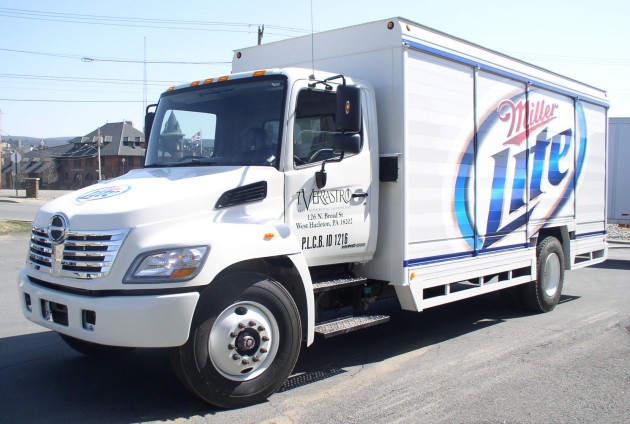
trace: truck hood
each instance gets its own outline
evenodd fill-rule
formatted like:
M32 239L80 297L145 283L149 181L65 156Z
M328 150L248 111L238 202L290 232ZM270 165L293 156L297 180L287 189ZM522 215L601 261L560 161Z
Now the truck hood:
M121 177L87 187L61 197L43 206L37 214L34 225L45 228L54 214L61 214L67 218L70 228L74 230L114 229L129 228L174 220L195 219L200 215L218 221L225 222L231 216L237 216L241 219L247 219L247 208L252 212L255 208L257 217L275 209L273 216L277 217L282 214L282 209L276 210L282 201L283 182L282 173L272 167L188 167L184 168L154 168L134 170ZM223 214L215 206L221 195L227 191L242 186L266 181L268 188L277 188L275 193L268 189L264 200L242 206L245 210L238 214Z

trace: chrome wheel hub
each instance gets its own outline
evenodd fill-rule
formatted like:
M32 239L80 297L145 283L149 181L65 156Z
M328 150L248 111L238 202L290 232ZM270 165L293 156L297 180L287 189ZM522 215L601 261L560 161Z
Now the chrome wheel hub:
M276 356L279 343L278 324L269 310L261 304L247 301L234 304L223 311L217 318L211 330L208 345L209 356L217 371L227 378L234 381L246 381L254 378L266 371Z
M560 268L561 266L559 257L555 254L551 254L545 259L544 273L540 278L542 279L541 283L542 287L545 292L547 296L552 297L556 294L560 282L561 270Z

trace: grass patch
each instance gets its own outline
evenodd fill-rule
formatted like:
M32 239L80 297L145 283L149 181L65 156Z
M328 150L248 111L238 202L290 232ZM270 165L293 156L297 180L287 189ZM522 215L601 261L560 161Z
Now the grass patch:
M4 220L0 220L0 235L6 235L12 233L23 233L31 231L32 225L30 222L16 221Z

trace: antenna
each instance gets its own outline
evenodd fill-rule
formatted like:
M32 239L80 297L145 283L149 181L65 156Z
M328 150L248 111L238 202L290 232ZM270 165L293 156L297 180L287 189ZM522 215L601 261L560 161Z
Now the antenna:
M315 79L315 71L314 50L314 35L313 14L313 0L310 1L311 21L311 50L312 68L312 72L311 79Z

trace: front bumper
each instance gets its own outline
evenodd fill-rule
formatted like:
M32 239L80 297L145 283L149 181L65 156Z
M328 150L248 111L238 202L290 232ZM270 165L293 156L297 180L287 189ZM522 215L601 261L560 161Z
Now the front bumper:
M136 347L165 347L180 346L187 341L194 312L199 296L199 292L192 292L175 294L132 296L104 296L98 297L75 295L35 285L28 277L25 269L17 276L22 310L26 318L35 323L55 331L83 340L104 345Z

